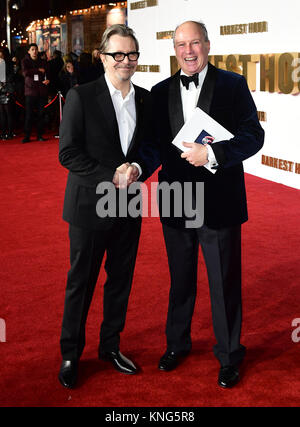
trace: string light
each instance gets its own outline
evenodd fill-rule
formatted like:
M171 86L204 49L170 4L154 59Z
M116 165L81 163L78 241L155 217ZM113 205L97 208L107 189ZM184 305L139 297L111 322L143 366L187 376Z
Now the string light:
M106 6L104 5L94 5L89 7L89 9L68 11L70 15L76 14L80 14L84 13L85 14L95 10L96 8L101 9L102 9L102 7L106 8ZM49 25L50 21L50 19L54 19L52 15L50 18L46 18L42 20L37 20L32 22L26 30L27 31L33 31L33 28L35 24ZM111 6L116 7L118 3L114 3L112 2L107 5ZM121 6L125 6L125 2L120 2ZM60 15L61 20L62 19L66 17L65 15ZM16 31L16 28L13 29L12 32ZM16 34L19 35L19 33ZM25 39L28 40L28 39L29 38Z

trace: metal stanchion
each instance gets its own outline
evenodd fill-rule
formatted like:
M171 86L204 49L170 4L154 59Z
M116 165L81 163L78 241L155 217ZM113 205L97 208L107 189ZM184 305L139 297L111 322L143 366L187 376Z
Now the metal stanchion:
M59 103L60 120L61 123L62 117L62 95L60 91L58 91ZM59 135L55 135L55 138L59 138Z
M62 95L60 91L58 91L58 92L54 98L46 105L42 108L46 109L47 108L55 102L58 97L59 100L59 105L60 121L61 123L62 117L62 101L65 102L65 100ZM15 104L20 107L24 109L26 108L16 100L15 99ZM59 135L55 135L55 138L59 138Z

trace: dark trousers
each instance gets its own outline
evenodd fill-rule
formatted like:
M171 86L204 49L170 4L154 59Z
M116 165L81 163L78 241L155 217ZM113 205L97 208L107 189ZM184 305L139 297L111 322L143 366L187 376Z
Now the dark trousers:
M37 134L39 138L43 135L44 127L45 115L45 111L44 107L47 103L47 97L29 96L25 96L25 122L24 131L27 138L31 135L33 120L36 116L36 120Z
M85 324L104 255L106 251L105 269L108 276L104 286L103 311L103 321L101 325L99 351L115 351L119 350L120 334L124 328L128 302L133 276L141 226L141 219L117 218L111 230L97 231L87 230L70 225L69 231L70 243L70 255L71 267L68 273L62 329L60 342L62 355L64 360L76 360L80 358L85 345Z
M205 225L197 229L175 229L163 224L163 230L168 258L171 280L171 284L166 328L167 344L168 350L178 352L191 350L191 325L197 290L197 272L199 244L201 245L208 275L210 291L213 326L217 343L214 347L214 353L222 366L240 363L244 357L245 347L240 344L241 323L242 319L241 288L241 226L217 230L210 229Z
M13 101L10 101L6 104L0 104L0 125L1 133L4 134L10 134L11 136L13 129L13 118L14 106Z

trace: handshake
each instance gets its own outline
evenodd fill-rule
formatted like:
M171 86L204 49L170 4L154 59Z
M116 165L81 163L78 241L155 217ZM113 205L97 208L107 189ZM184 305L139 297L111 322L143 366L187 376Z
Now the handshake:
M116 188L123 189L127 188L128 186L134 182L136 182L139 176L139 169L133 164L131 164L127 162L118 167L116 170L112 181Z

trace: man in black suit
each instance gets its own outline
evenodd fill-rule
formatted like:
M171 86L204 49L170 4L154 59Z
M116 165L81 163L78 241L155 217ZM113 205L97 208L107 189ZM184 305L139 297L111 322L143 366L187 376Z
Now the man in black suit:
M214 353L221 365L218 378L219 386L231 387L239 381L239 366L244 357L245 347L240 342L242 313L241 296L241 224L247 220L246 196L242 161L255 154L263 145L264 133L258 121L256 108L244 77L234 73L218 69L207 62L210 46L205 24L189 20L177 27L174 37L174 46L177 60L181 69L176 74L153 87L151 91L152 117L147 139L142 145L140 163L145 177L150 176L160 164L159 182L182 184L192 182L195 190L184 200L190 202L194 210L198 196L196 183L204 182L204 222L202 226L192 226L184 215L179 217L174 206L167 218L163 214L162 209L164 194L161 194L160 214L170 270L171 284L166 330L167 350L160 360L159 369L169 371L175 368L191 350L191 325L197 289L197 268L199 244L202 248L208 275L210 289L213 325L217 343L214 347ZM177 133L193 113L197 105L234 135L232 139L208 145L191 142L184 143L188 150L184 153L171 143Z
M65 195L63 218L69 223L70 251L71 266L68 275L60 345L63 360L59 374L59 379L62 385L71 389L77 381L78 362L85 346L85 323L105 251L106 259L105 267L107 278L104 288L104 314L100 333L99 358L110 361L118 371L128 374L135 374L137 369L134 363L121 354L119 348L120 334L124 327L128 301L131 287L141 227L141 218L105 216L106 212L99 212L96 208L100 196L95 193L99 184L108 183L122 191L127 191L124 187L130 184L130 180L121 181L121 173L125 175L129 163L136 157L143 127L145 105L148 94L146 90L132 84L130 80L136 69L139 55L137 41L132 30L123 25L113 25L104 32L101 47L101 55L105 68L105 74L97 80L69 90L60 129L59 160L69 171Z

